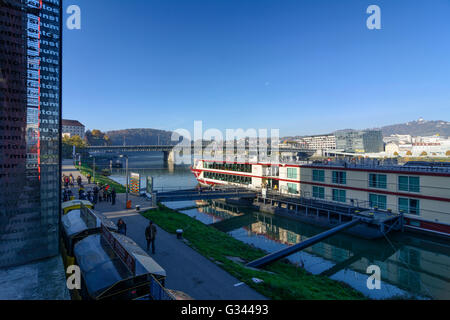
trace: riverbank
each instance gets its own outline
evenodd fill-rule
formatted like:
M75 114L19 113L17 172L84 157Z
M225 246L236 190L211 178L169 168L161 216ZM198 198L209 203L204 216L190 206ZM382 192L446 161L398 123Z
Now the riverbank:
M338 299L342 300L355 299L365 299L364 295L345 284L322 276L314 275L290 263L279 261L267 266L265 271L245 267L246 263L263 256L268 253L244 243L210 226L204 224L188 216L166 207L160 204L158 210L147 211L141 214L146 218L150 219L167 232L175 234L177 229L183 229L185 239L190 246L234 276L268 298L276 300L311 299L317 300ZM263 283L255 283L252 278L262 279Z
M109 185L115 189L117 193L125 193L126 191L126 187L121 184L107 177L102 175L97 169L96 171L95 178L95 182L98 182L104 184ZM81 163L83 164L81 166L77 165L74 166L83 174L86 175L89 173L92 177L94 176L93 171L93 169L86 164Z

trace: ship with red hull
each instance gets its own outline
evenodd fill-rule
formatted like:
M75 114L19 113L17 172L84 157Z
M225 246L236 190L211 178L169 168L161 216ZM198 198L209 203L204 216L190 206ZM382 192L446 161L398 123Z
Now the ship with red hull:
M236 186L252 189L265 196L274 195L284 198L287 203L297 203L301 201L310 201L324 205L328 204L343 207L356 208L358 212L364 211L383 212L389 215L402 217L402 229L446 237L450 237L450 166L414 164L404 165L368 159L360 161L326 161L318 163L306 162L293 162L277 163L257 161L241 162L200 159L196 160L191 170L201 186ZM265 203L264 208L270 208ZM287 210L273 210L283 212Z

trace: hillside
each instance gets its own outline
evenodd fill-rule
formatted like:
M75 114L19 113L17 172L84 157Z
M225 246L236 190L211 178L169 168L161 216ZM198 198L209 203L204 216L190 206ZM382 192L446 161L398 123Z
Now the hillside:
M432 120L430 121L422 119L418 120L400 124L389 125L378 128L371 128L374 130L381 130L384 137L389 136L393 134L398 134L416 136L432 136L438 134L443 137L450 137L450 122L441 120ZM294 140L305 136L286 136L281 139L284 140ZM338 132L343 132L353 130L351 129L342 129L328 134L334 134ZM318 135L327 135L325 134L315 134Z
M129 145L127 146L136 145L172 145L177 143L172 141L171 140L172 136L172 132L168 131L159 130L153 129L126 129L122 130L107 131L106 134L109 137L111 145Z
M446 121L439 120L435 121L430 121L419 119L419 120L401 124L397 124L385 126L381 128L383 136L388 136L392 134L407 134L413 136L430 136L438 134L441 136L450 136L450 122Z

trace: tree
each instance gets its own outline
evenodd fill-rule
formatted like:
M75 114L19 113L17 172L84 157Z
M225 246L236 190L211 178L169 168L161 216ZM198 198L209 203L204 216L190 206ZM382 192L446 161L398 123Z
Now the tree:
M423 156L427 156L428 155L427 152L424 151L419 155Z
M104 135L103 134L100 130L94 129L93 129L91 133L93 136L100 138Z
M69 136L64 136L62 140L62 153L64 158L71 158L72 156L73 150L73 146L75 146L76 150L76 152L81 153L85 152L84 151L84 150L87 146L86 142L79 136L77 135L73 135L75 136L67 137Z
M394 152L394 156L398 157L399 155L399 153L398 152Z
M447 151L446 152L446 156L450 156L450 150L449 150Z
M412 156L412 152L411 151L407 151L406 155L411 156Z

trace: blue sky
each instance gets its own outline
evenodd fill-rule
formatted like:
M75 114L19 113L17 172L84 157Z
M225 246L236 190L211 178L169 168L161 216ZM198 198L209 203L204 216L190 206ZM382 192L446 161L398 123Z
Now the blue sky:
M192 130L194 120L202 120L204 128L232 129L239 128L276 128L283 135L327 133L338 129L375 127L409 121L422 117L429 120L450 120L450 1L381 0L226 0L64 0L64 6L79 4L82 14L82 30L64 30L63 55L63 117L70 119L78 119L90 129L154 128L168 130L183 128ZM367 30L366 25L366 9L371 3L381 7L382 30Z

